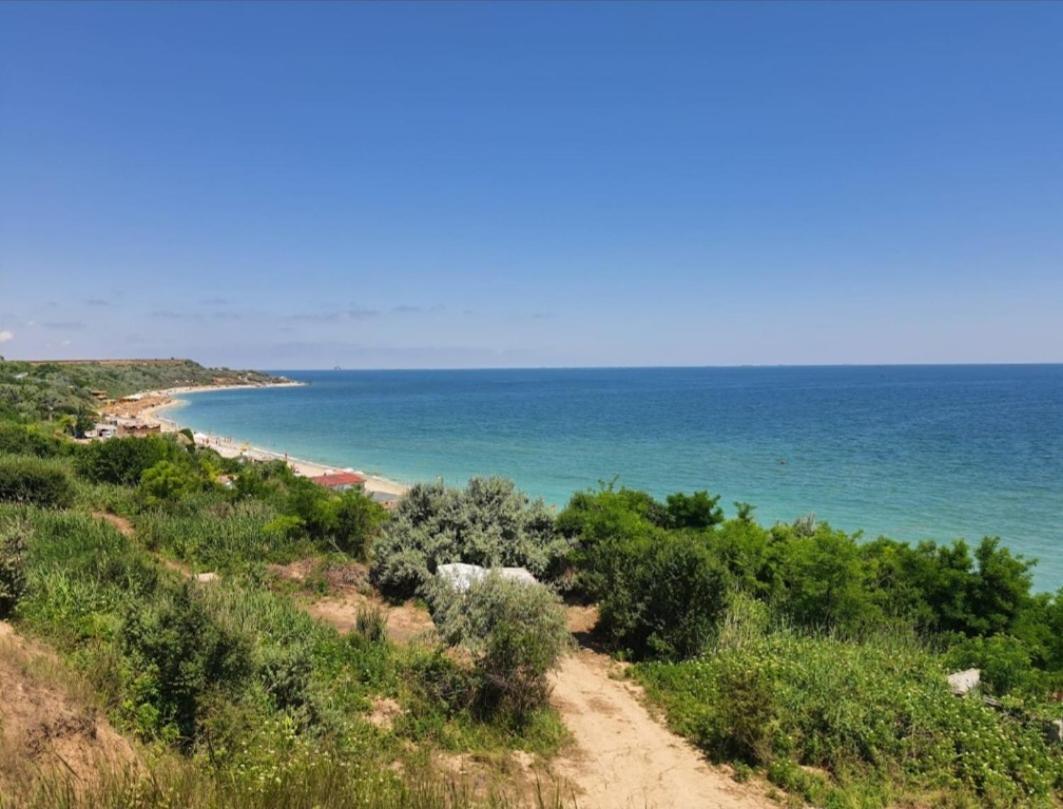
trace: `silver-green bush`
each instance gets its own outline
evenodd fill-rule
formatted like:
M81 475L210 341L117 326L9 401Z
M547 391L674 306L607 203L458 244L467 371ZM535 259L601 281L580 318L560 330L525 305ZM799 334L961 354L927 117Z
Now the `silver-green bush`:
M413 595L430 579L440 564L463 562L489 567L524 566L539 578L550 578L559 568L570 545L555 531L553 515L541 500L532 501L510 481L502 478L473 478L463 490L444 487L442 482L416 485L401 502L374 547L372 577L381 589L396 595Z

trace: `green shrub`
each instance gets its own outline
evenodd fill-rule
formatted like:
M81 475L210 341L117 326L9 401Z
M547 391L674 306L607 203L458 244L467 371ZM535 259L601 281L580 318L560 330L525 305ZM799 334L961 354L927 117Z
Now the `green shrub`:
M677 528L687 528L699 530L711 528L723 521L723 511L718 504L721 496L711 495L706 491L702 490L689 495L682 493L676 493L669 495L666 499L666 506L669 519L669 526Z
M445 488L442 482L415 485L402 500L373 548L372 578L385 591L398 595L411 595L428 582L439 564L465 562L489 567L524 566L539 578L550 578L559 573L568 549L567 543L555 533L553 516L541 500L532 502L509 481L501 478L473 478L464 490Z
M179 503L204 487L205 480L187 464L180 464L172 461L162 460L145 470L140 479L138 493L147 506Z
M116 483L131 486L138 484L145 471L162 461L173 461L187 456L187 452L170 438L159 436L124 437L92 442L81 447L76 456L76 468L79 474L94 482L101 483Z
M488 713L520 725L546 703L549 691L546 677L570 643L563 607L556 595L543 586L504 579L496 573L489 573L485 578L473 584L462 594L440 580L429 589L433 616L441 635L448 644L462 647L472 655L479 682L481 705Z
M65 467L58 463L31 457L8 456L0 458L0 501L4 501L48 507L65 507L73 502L75 494L73 483Z
M7 453L11 454L32 455L40 457L50 457L61 454L63 450L63 443L57 438L41 429L28 425L0 421L0 454Z
M1002 695L1014 692L1037 692L1039 688L1041 678L1033 667L1029 648L1021 640L1005 635L996 635L989 637L962 638L949 648L946 658L949 669L977 668L981 670L981 682L994 693Z
M252 672L251 645L246 636L222 626L212 618L194 585L187 584L149 605L139 605L127 614L121 630L121 643L124 653L132 659L139 674L137 686L141 705L152 709L153 729L166 736L174 732L178 742L187 747L195 740L203 708L214 693L233 696Z
M730 581L726 572L714 557L704 538L696 534L660 532L650 538L598 544L591 556L601 582L599 629L617 647L637 657L653 656L676 660L700 654L711 639L729 598Z
M8 617L17 605L26 590L25 556L27 539L30 529L28 522L23 519L17 519L0 525L0 619Z

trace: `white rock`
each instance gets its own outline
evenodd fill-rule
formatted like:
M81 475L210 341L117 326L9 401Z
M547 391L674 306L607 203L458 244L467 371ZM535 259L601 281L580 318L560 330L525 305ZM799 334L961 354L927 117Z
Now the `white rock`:
M459 592L466 592L472 584L481 581L491 570L478 565L463 563L451 563L437 566L437 575ZM538 584L537 579L524 567L505 567L496 569L499 575L503 578L528 584Z
M220 578L216 572L203 572L205 573L195 574L195 582L204 583L214 582Z
M980 685L980 670L976 668L970 669L950 674L947 679L950 690L954 695L961 696L965 695Z

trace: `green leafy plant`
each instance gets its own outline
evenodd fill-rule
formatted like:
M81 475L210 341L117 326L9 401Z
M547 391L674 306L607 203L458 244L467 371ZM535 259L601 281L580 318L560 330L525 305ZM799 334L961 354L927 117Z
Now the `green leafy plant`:
M75 494L74 486L65 466L57 462L25 456L0 456L0 501L4 501L48 507L65 507L73 502Z

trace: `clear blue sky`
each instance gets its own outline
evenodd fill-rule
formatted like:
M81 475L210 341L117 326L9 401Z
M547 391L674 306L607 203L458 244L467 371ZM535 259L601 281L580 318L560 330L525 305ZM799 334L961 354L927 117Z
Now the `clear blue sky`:
M1063 361L1063 3L954 4L340 4L0 4L0 352L10 357L190 356L205 362L266 368L1026 361Z

